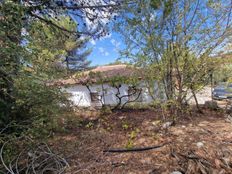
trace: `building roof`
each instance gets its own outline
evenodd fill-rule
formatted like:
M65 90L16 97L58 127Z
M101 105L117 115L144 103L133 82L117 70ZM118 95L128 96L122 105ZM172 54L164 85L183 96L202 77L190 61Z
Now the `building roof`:
M49 83L49 85L59 85L57 86L68 85L83 84L90 83L97 83L97 81L102 80L106 82L108 81L106 80L115 77L132 77L136 75L137 71L138 70L133 67L128 65L122 64L118 64L120 65L111 65L99 66L91 70L87 71L84 72L68 78L55 81L56 82Z

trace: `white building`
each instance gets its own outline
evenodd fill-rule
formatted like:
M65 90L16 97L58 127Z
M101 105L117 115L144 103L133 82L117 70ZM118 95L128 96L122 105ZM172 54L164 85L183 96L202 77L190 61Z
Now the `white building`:
M113 106L118 104L121 97L121 105L122 105L128 102L134 102L149 103L153 101L153 99L158 97L158 89L157 85L153 85L157 88L151 91L157 91L152 93L146 85L135 69L126 65L109 65L107 66L101 66L94 69L90 71L85 72L78 78L71 78L63 80L57 81L55 85L60 85L66 92L70 94L70 100L73 102L74 106L81 107L87 107L96 106L109 105ZM126 78L135 77L139 79L139 82L135 89L131 84L121 84L118 89L110 85L107 80L115 77L122 77ZM102 83L99 83L100 78L102 81ZM94 76L90 74L95 74Z

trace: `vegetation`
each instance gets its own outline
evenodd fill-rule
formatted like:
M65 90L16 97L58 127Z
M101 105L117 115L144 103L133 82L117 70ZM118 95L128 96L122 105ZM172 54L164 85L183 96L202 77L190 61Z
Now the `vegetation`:
M69 109L69 102L59 87L54 86L50 86L48 82L64 77L67 71L63 63L66 57L71 55L72 50L78 49L82 49L87 41L79 37L99 37L107 33L101 26L101 20L109 16L94 15L97 13L87 16L86 11L93 8L90 4L71 1L69 3L60 1L49 1L45 0L39 1L19 1L8 0L0 2L0 54L1 58L0 63L0 127L1 163L0 167L1 173L22 173L31 172L32 168L24 168L21 172L17 167L23 165L16 162L13 169L5 166L11 165L12 158L22 158L16 154L21 152L20 151L29 146L36 150L37 146L36 143L46 139L57 127L57 116L61 115L63 111ZM116 8L117 4L112 5L110 4L94 4L98 12L103 10ZM82 16L72 14L78 17L78 23L69 16L68 10L71 9L75 12L82 12ZM88 30L84 21L93 19L96 23L96 28ZM46 168L34 169L39 173L44 170L52 170ZM88 55L90 50L88 50L78 56ZM48 152L50 149L48 148L40 153ZM49 155L44 157L45 161ZM57 170L63 170L63 167ZM29 163L33 161L28 160Z
M67 101L58 88L45 85L48 81L62 76L63 70L55 66L62 60L58 58L66 54L65 49L69 43L76 41L64 35L60 30L52 28L38 21L33 21L27 29L25 36L20 36L24 43L16 43L8 39L1 40L6 47L0 47L3 49L2 53L6 53L4 57L4 64L0 64L2 65L1 71L5 72L6 76L2 78L2 82L5 88L2 88L2 98L1 103L3 111L1 109L1 127L8 125L9 129L4 131L21 133L20 132L10 128L10 124L14 123L14 124L18 125L22 122L24 126L29 125L32 129L32 125L46 127L46 124L52 124L52 120L51 118L59 113L60 107L58 106L63 104L67 105ZM5 30L7 32L11 26L4 25L5 20L0 20L3 24L1 25ZM68 20L62 17L60 21ZM6 54L13 52L15 55ZM14 22L8 21L10 24ZM39 131L41 135L41 131Z
M156 80L159 85L159 89L164 91L168 100L175 100L181 106L186 100L186 96L189 91L195 96L196 91L200 90L204 86L210 82L210 76L214 70L219 68L216 60L212 58L212 55L217 54L217 49L228 43L231 36L231 2L227 1L213 1L209 0L202 2L198 0L177 1L173 0L162 1L156 0L149 1L144 0L134 5L125 5L125 9L122 11L121 18L115 26L116 31L120 32L124 37L127 48L121 52L123 57L129 58L136 66L144 68L146 72L147 84L151 85L150 81Z
M226 52L223 52L216 57L214 58L219 59L221 60L219 62L218 60L219 66L221 68L217 68L213 73L213 81L214 85L217 85L223 82L226 82L231 83L232 79L231 80L232 70L232 64L231 59L232 55L229 51L229 54L227 51L231 50L227 48L225 51Z
M88 41L89 40L80 40L72 50L69 50L67 55L64 61L65 62L66 62L67 69L73 71L82 71L88 69L91 63L92 62L87 60L87 56L91 53L91 49L83 50L83 48L85 48ZM79 49L82 48L82 50Z
M104 73L98 72L90 72L89 77L89 81L83 83L81 84L86 86L90 93L92 93L91 86L91 85L96 84L100 85L102 87L99 90L98 97L100 97L96 99L102 104L103 108L107 106L104 105L105 96L106 95L108 90L112 90L113 88L117 92L113 95L115 96L117 100L117 104L112 107L111 106L112 110L122 109L127 105L132 102L136 102L142 94L142 90L140 85L140 78L137 77L136 73L137 73L135 68L131 66L129 66L126 68L133 70L134 74L129 77L127 76L120 75L109 77L105 77ZM121 88L122 90L123 85L127 85L129 86L128 91L131 91L127 94L122 94ZM104 87L104 83L109 85L109 87Z
M221 173L221 168L228 173L232 172L231 159L225 151L232 153L229 149L212 154L213 162L194 153L196 149L185 151L187 155L174 151L186 149L191 146L202 138L216 149L221 148L221 144L212 145L212 141L225 142L217 134L225 135L229 140L231 129L231 115L227 117L228 124L222 119L222 115L227 113L217 108L213 111L199 106L196 93L207 85L224 81L231 82L231 61L225 62L224 55L231 55L232 21L232 2L224 0L128 0L92 1L34 0L6 0L0 2L0 147L0 173L63 173L68 165L67 160L61 154L70 150L68 158L75 156L74 150L78 152L78 160L71 159L79 163L74 165L77 170L69 173L76 173L85 171L91 173L88 169L96 173L100 172L117 173L116 167L128 164L109 161L110 156L105 155L99 159L103 152L111 152L104 149L114 145L126 148L125 152L135 149L150 149L161 145L144 148L136 147L154 143L165 144L175 143L170 152L162 151L159 156L155 155L159 163L166 161L172 156L178 160L170 164L180 164L183 160L185 166L176 166L186 173L209 173L215 169L214 173ZM89 68L91 62L86 60L92 49L87 47L89 40L100 38L108 34L107 24L114 16L116 20L113 28L123 36L126 46L121 52L121 56L129 59L128 68L132 68L136 73L129 77L117 76L107 78L101 73L90 73L91 80L83 84L91 91L91 86L94 82L100 85L102 93L98 99L103 103L102 110L91 118L84 109L80 113L72 111L71 103L62 89L50 82L75 74L77 78L81 77L81 72ZM196 133L191 126L187 124L189 131L185 131L187 118L193 115L197 125L203 118L192 108L187 108L188 98L189 93L194 97L197 109L203 109L207 114L203 116L213 115L221 119L206 123L211 126L204 125L198 126L200 131L205 131L203 136ZM104 95L107 91L104 86L106 82L116 93L117 105L112 108L104 105ZM136 103L142 93L141 79L154 100L152 104L140 104ZM207 139L209 133L213 135L212 125L215 121L221 132L217 132L210 143ZM178 123L176 119L180 119L179 125L184 126L176 131L171 130L171 137L167 133L170 126ZM130 91L126 94L122 94L121 89L124 84L128 84ZM100 162L104 161L103 167L105 171L98 167ZM110 162L111 167L105 168L105 161ZM165 160L160 157L163 153L168 154ZM122 64L119 59L111 65ZM94 159L93 165L88 163L89 158ZM57 148L56 152L51 149L50 144ZM193 133L195 140L188 139ZM120 168L118 173L125 173L128 169L123 172ZM226 129L221 129L222 125L226 125ZM81 159L82 155L89 157ZM132 159L126 158L127 163ZM151 152L148 156L154 157ZM186 117L179 118L182 114ZM58 135L53 140L53 135ZM93 113L98 111L88 111ZM185 140L187 144L183 146Z

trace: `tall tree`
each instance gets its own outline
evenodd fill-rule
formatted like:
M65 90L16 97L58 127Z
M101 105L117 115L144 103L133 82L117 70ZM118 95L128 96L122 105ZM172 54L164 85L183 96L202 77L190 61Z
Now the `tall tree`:
M41 1L33 0L32 1L24 0L19 1L13 0L7 0L2 3L11 2L24 8L25 12L23 20L32 19L37 19L46 24L54 27L66 32L70 33L74 33L77 35L81 36L85 35L99 37L106 34L105 25L106 23L118 9L120 6L121 0L91 0L87 1L83 0L72 0L68 1L64 0L39 0ZM62 14L67 14L71 15L73 20L78 21L78 29L73 31L66 27L60 24L55 23L53 19L55 19L57 15L61 15Z
M47 81L60 77L61 72L57 73L57 69L54 65L55 62L60 61L62 57L67 55L66 49L71 47L76 41L74 36L63 32L56 28L51 27L37 20L31 22L30 24L22 34L18 43L15 41L17 34L14 35L14 29L23 27L14 21L18 19L18 13L14 10L22 10L12 3L10 4L5 4L10 8L4 8L1 14L4 14L4 18L0 20L1 30L0 34L1 42L1 55L4 61L1 61L0 68L1 72L0 79L1 90L0 91L0 128L8 127L0 133L16 133L18 136L22 131L31 129L35 130L39 129L39 131L34 131L34 133L41 132L36 135L42 135L43 130L45 133L47 129L52 127L54 118L60 111L60 104L68 104L68 102L58 87L53 87L46 85ZM60 16L56 22L61 23L69 21L69 17ZM71 23L66 26L73 29L77 28L75 23ZM10 39L11 34L13 40Z
M91 61L87 60L88 57L92 50L90 49L86 49L86 45L88 41L89 40L85 40L87 39L83 40L77 41L76 46L70 50L68 52L66 57L64 61L66 63L67 67L68 70L73 71L82 71L88 69L91 63Z
M53 92L44 87L43 81L55 78L54 67L53 65L60 60L61 55L66 56L66 50L69 50L74 44L73 40L82 37L100 37L106 33L104 25L108 19L120 5L118 0L104 1L79 1L71 0L73 1L48 0L32 1L24 0L20 1L12 0L0 1L0 52L1 56L0 65L0 116L0 124L3 125L15 120L26 119L31 113L31 108L33 108L30 103L37 105L40 98L46 99L47 94L43 89L49 90L51 96L50 99L55 99L51 95L60 91ZM72 23L74 20L78 26L68 25L66 20L62 16L73 16L68 20ZM67 39L72 40L69 44L66 41ZM31 93L25 93L28 89Z
M228 42L232 32L232 17L231 13L232 5L232 1L218 0L217 1L209 0L202 1L198 0L143 0L134 5L130 5L126 4L121 14L121 20L118 21L115 28L124 36L127 49L122 51L122 55L128 58L139 66L147 68L152 65L155 69L150 76L157 80L164 87L167 98L173 100L177 99L178 103L182 103L186 96L189 90L194 92L207 82L210 72L213 70L214 60L209 58ZM202 79L205 79L203 83Z

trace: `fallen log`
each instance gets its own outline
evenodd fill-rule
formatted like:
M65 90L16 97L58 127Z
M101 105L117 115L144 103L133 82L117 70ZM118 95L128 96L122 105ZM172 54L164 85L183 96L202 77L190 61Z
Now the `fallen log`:
M170 143L171 142L166 142L168 143L165 143L161 145L160 145L145 147L130 148L128 149L111 149L103 150L104 153L108 153L106 152L113 153L122 153L133 152L137 152L150 150L160 148Z

